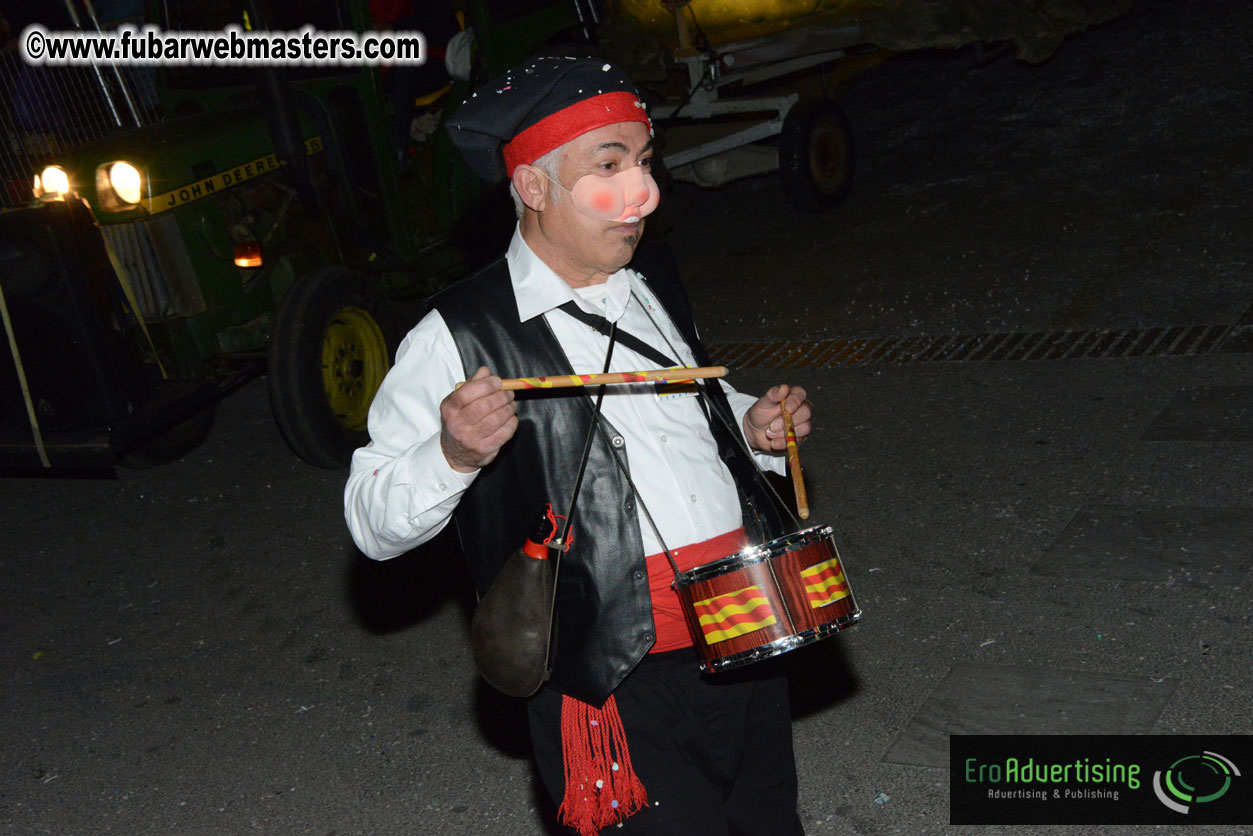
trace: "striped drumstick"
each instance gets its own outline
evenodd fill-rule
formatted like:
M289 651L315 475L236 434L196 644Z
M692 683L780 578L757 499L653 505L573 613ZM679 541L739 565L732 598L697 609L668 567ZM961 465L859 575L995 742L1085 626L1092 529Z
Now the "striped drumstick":
M723 366L700 367L608 373L597 373L524 378L507 378L502 381L502 390L547 389L645 382L680 383L700 378L719 378L728 374L728 368ZM465 382L458 382L455 388L461 388Z
M798 512L801 519L809 519L809 510L807 498L799 456L797 440L791 412L787 408L785 402L780 404L786 437L788 461L795 492Z

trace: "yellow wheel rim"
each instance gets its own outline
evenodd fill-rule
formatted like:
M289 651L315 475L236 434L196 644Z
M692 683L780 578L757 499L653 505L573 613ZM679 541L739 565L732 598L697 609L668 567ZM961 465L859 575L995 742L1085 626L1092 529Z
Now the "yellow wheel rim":
M353 432L366 429L369 406L390 366L390 361L386 340L376 320L366 311L357 307L346 307L337 312L330 322L324 335L322 353L322 378L328 405L340 424Z
M840 184L842 171L846 165L846 155L838 126L832 124L819 126L811 136L809 152L810 169L814 180L819 189L825 192L832 192Z

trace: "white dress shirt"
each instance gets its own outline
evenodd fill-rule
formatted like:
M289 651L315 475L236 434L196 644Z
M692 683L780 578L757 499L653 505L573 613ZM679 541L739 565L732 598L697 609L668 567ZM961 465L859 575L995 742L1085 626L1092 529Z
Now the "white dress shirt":
M451 334L438 311L430 311L406 337L368 413L370 443L355 451L345 492L345 519L356 544L369 557L386 560L428 541L442 530L477 473L462 474L450 467L440 447L440 403L466 375ZM626 384L607 387L602 412L622 436L630 471L643 501L636 505L646 555L661 551L661 544L644 515L645 506L671 549L719 536L742 525L741 508L733 480L721 461L696 396L658 398L656 384ZM556 308L571 300L587 312L599 314L665 354L687 365L696 365L690 349L640 276L627 268L614 272L605 283L574 290L532 252L516 230L506 256L520 322L544 316L577 374L602 371L609 338ZM660 365L615 342L610 371L657 369ZM739 427L756 398L736 392L722 380L710 382L724 387ZM775 453L756 453L758 465L783 474L785 456ZM535 369L532 376L558 374L558 369ZM580 502L596 501L595 496L584 496Z

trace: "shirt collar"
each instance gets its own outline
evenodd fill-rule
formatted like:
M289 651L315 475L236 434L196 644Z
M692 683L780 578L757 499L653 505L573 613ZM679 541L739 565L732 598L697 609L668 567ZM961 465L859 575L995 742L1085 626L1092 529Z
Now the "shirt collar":
M587 312L605 316L610 322L617 321L622 315L630 298L632 270L623 268L611 274L602 286L605 290L604 309L598 309L582 298L540 258L530 248L522 237L519 226L515 231L506 253L506 257L520 322L525 322L571 301Z

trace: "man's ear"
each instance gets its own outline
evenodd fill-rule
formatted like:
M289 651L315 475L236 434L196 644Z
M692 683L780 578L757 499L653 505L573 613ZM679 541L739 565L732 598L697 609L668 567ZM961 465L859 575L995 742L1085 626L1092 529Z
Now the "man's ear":
M546 209L549 184L547 178L535 167L528 165L518 165L515 169L512 179L512 184L523 202L529 209L539 212Z

